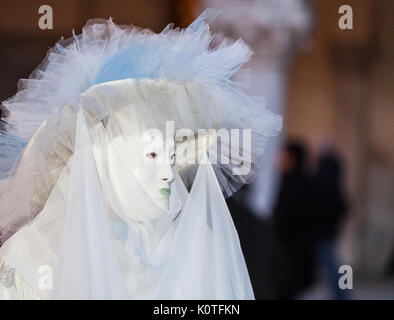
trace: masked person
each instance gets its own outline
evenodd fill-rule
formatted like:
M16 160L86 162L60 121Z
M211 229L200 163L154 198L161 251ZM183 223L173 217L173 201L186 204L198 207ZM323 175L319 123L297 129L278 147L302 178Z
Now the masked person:
M212 48L213 35L207 23L217 14L209 9L184 30L167 27L159 34L129 26L117 26L110 20L94 20L87 23L81 34L56 45L16 95L4 103L9 112L7 119L9 133L28 141L16 167L10 174L0 202L0 230L3 244L0 250L0 297L18 299L254 299L253 291L237 234L224 199L253 178L267 139L281 129L281 118L266 110L259 99L246 94L241 83L235 81L234 76L251 55L250 49L240 40L233 42L227 40Z

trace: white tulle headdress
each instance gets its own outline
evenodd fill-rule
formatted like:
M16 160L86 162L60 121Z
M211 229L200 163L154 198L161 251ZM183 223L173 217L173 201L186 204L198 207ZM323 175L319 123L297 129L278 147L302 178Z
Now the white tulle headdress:
M147 297L196 297L249 298L253 296L240 248L223 196L230 196L244 184L251 181L263 153L266 140L281 129L281 117L270 113L259 98L248 95L235 77L240 68L250 59L252 52L244 42L225 40L212 48L214 36L207 25L217 12L207 10L186 29L173 29L170 25L159 34L129 26L118 26L111 20L92 20L84 27L81 34L56 44L29 79L20 81L18 94L3 103L9 112L7 123L7 133L29 141L10 175L0 201L0 231L4 241L26 224L26 231L35 220L44 243L39 248L49 244L56 257L38 263L57 264L57 282L56 297L69 297L73 291L92 298L140 296L136 287L124 287L122 279L131 267L115 254L109 239L115 239L143 261L144 272L150 272ZM208 143L196 156L198 161L204 160L205 170L193 163L175 164L178 174L170 211L164 213L163 232L160 237L153 236L154 242L164 246L164 239L171 229L178 243L200 243L196 248L174 245L160 251L165 257L156 266L144 245L137 250L135 244L143 241L135 225L133 197L121 192L140 189L123 155L115 146L119 135L125 142L131 134L153 128L166 132L168 120L173 123L175 131L187 129L186 140L177 141L179 149L197 139L197 145L211 134L198 135L199 130L238 130L239 134L228 139L216 133L214 143ZM213 287L212 292L197 285L204 280L195 275L210 277ZM190 253L191 248L195 254L187 265L179 270L178 262ZM62 242L47 230L51 223L61 230ZM234 174L234 168L242 167L246 162L249 169L245 174ZM149 228L157 228L156 217L145 220ZM129 181L118 190L113 183L115 179ZM127 229L127 241L114 230ZM172 296L162 290L177 284ZM114 275L109 282L103 280L108 272ZM191 284L187 280L192 274L196 281ZM241 139L250 133L250 143ZM74 263L75 259L81 262L79 270ZM14 266L23 264L15 257ZM35 278L26 270L26 278ZM224 269L229 273L220 275ZM189 194L184 184L191 189Z

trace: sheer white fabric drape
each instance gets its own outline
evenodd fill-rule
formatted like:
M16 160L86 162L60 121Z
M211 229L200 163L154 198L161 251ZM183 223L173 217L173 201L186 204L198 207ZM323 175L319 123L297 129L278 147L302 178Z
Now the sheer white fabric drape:
M105 187L104 168L112 164L102 155L112 142L103 136L109 131L101 125L90 130L82 110L78 113L75 151L49 198L43 211L32 222L9 239L0 250L0 256L17 271L19 276L29 284L40 298L69 299L254 299L253 292L237 234L213 169L206 156L200 167L189 195L178 174L175 180L171 203L181 203L181 208L166 213L170 222L153 249L147 247L138 223L134 222L125 208L116 203L117 195L113 193L113 189ZM54 281L52 290L40 288L39 267L46 264L53 268ZM130 181L131 174L124 171L124 176L130 179L123 181L125 188L129 182L132 191L136 181ZM93 130L97 141L90 139ZM127 170L122 166L110 170ZM144 201L148 207L155 204ZM146 206L140 208L142 215ZM134 194L140 198L141 194Z

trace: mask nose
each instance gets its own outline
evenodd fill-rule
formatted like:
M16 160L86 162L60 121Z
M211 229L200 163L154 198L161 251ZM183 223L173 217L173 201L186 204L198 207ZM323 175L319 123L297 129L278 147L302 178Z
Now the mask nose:
M170 165L167 168L167 166L161 170L161 172L160 179L165 182L169 183L173 181L174 179L174 175L173 170Z

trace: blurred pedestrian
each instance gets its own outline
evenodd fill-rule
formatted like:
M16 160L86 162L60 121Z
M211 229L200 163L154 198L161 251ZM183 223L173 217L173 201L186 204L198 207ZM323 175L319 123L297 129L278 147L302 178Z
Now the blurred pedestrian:
M338 283L340 275L338 272L339 265L336 253L336 242L341 224L343 221L347 210L347 206L342 186L342 165L339 157L334 150L328 149L321 153L318 158L316 170L314 174L314 181L316 202L318 205L316 208L317 221L316 230L318 244L317 249L320 266L321 265L325 281L328 286L330 293L332 299L346 299L344 291L339 288Z
M275 231L282 249L282 262L278 272L279 282L279 299L295 299L299 293L312 284L314 279L315 263L315 232L313 192L312 182L306 170L306 161L307 153L304 144L300 142L289 142L281 153L280 160L281 180L278 198L274 211L273 222Z

